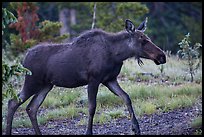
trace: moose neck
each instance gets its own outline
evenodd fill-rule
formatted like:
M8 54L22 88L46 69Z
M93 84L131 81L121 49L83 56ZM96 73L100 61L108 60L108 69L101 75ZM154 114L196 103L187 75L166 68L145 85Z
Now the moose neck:
M127 32L123 31L124 32L120 32L112 36L111 37L110 42L111 40L111 53L113 57L116 62L122 62L128 58L133 57L134 55L134 51L132 47L131 48L132 44L132 39L131 39L129 34Z

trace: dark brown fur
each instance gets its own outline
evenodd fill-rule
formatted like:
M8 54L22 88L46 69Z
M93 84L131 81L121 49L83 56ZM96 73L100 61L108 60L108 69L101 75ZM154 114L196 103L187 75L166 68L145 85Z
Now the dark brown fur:
M134 31L130 30L135 26L131 26L131 22L126 22L127 30L116 33L108 33L97 29L88 31L75 38L72 43L60 44L41 44L34 47L28 51L24 60L23 65L31 71L33 75L26 75L24 85L22 90L19 94L20 102L14 99L11 99L8 104L7 128L6 133L11 135L11 129L13 116L17 108L34 94L33 98L26 108L28 114L36 133L37 134L41 134L36 117L37 111L48 93L54 85L61 87L71 88L88 85L89 116L88 125L86 134L92 134L92 127L96 106L96 96L98 91L98 87L100 83L104 84L112 92L124 100L128 108L132 123L132 128L135 134L140 134L140 129L133 110L130 99L126 92L122 90L117 81L117 77L120 72L124 60L131 57L152 59L157 64L162 64L166 62L165 56L161 49L154 45L148 37L141 31L142 29Z

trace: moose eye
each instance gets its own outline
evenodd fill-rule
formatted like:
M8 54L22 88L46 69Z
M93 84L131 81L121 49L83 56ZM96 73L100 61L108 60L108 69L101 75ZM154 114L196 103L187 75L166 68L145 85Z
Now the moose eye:
M145 39L142 41L142 46L143 46L147 43L149 42Z

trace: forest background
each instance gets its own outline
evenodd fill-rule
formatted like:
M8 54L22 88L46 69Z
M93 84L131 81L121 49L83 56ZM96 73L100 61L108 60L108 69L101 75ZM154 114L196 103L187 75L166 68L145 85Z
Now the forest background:
M131 19L137 26L148 16L148 22L146 34L160 47L165 51L170 51L174 54L179 50L178 42L189 32L190 32L192 43L199 42L197 43L202 43L202 2L95 2L97 3L91 2L28 2L23 4L22 2L4 2L2 6L12 12L19 20L20 16L32 22L32 25L21 23L17 31L17 25L12 27L8 27L4 29L4 34L2 38L7 41L2 43L3 48L12 47L15 54L22 51L26 48L30 47L41 41L53 41L52 37L55 37L59 35L68 34L68 37L64 36L61 40L66 37L68 41L77 36L84 31L92 28L93 22L94 5L96 6L95 13L94 28L100 28L110 32L116 32L124 29L124 23L125 19ZM19 39L20 37L24 43L28 39L37 39L37 42L28 42L22 46L18 45ZM40 35L36 32L43 28L44 34ZM21 34L23 27L26 30L27 36ZM52 23L51 22L61 22L61 25ZM29 30L33 32L33 34L28 34ZM27 12L23 11L27 6ZM21 37L15 36L19 34L20 33ZM50 22L45 22L45 20L50 21ZM53 35L48 37L47 35Z

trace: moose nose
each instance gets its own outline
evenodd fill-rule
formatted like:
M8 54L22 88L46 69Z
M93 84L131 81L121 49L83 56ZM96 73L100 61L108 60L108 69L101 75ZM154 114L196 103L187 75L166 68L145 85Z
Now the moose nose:
M166 63L166 57L163 53L162 55L158 56L158 60L160 64L162 64Z

